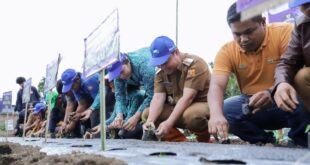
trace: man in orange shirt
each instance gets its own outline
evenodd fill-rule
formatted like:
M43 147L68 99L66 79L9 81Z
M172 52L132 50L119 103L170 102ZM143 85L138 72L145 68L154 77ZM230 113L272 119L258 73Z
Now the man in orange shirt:
M236 10L236 2L228 9L227 20L233 34L234 41L229 42L221 48L216 57L208 95L208 100L210 111L209 132L213 134L218 133L225 141L228 136L228 130L242 139L251 143L275 143L276 140L272 132L265 132L265 130L274 130L289 126L291 129L289 136L299 145L304 145L305 139L303 137L303 126L299 123L298 114L300 110L296 110L294 114L283 111L277 107L271 98L271 89L274 83L274 75L276 66L281 56L285 51L291 36L292 25L285 23L277 23L266 25L265 18L260 15L254 17L248 20L240 21L240 14ZM238 96L231 97L223 101L223 95L231 73L235 74L242 94Z

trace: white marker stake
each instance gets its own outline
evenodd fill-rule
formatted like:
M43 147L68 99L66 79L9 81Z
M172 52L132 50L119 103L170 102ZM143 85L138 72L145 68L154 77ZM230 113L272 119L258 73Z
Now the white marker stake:
M24 119L23 132L23 140L25 140L25 129L27 117L28 106L28 102L26 103L25 112Z
M49 90L50 93L49 96L50 94L49 99L48 107L47 111L48 109L47 119L45 131L45 144L47 141L48 127L49 126L50 118L50 114L52 109L51 108L52 94L53 96L52 91L53 90Z
M103 69L100 73L100 117L101 133L100 131L101 139L101 147L104 152L106 149L106 117L105 113L106 114L105 91L105 84L104 75L104 71Z

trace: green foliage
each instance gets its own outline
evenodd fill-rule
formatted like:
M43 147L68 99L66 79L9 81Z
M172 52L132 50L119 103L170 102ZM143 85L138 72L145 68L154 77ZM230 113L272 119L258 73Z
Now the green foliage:
M44 78L43 76L39 83L37 87L38 88L38 92L41 93L43 93L44 89L45 80L45 76Z
M241 92L240 91L236 77L234 74L231 74L229 78L229 81L228 81L224 96L224 100L225 99L232 96L239 95L240 95ZM209 62L208 64L213 70L214 64L214 62Z
M310 124L308 124L306 128L305 132L309 132L310 134Z
M241 92L240 91L236 77L234 74L231 74L229 78L229 80L225 91L224 98L225 99L232 96L239 95L240 95Z
M1 132L5 131L5 122L4 121L0 123L0 130Z

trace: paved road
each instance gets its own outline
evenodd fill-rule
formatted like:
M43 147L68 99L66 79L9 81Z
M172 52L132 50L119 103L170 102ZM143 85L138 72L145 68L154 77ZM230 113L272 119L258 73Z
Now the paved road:
M106 151L101 151L101 144L99 139L84 140L82 139L48 139L46 144L43 139L27 138L25 142L22 138L10 137L8 141L25 145L31 145L40 147L42 152L46 152L48 155L72 153L74 151L83 152L93 154L103 155L108 157L112 157L123 160L129 164L139 164L143 165L148 164L152 165L163 164L178 164L182 165L189 164L212 164L221 162L244 163L249 164L266 165L270 164L274 165L305 164L310 164L310 149L298 149L279 147L265 147L250 145L235 145L196 143L184 143L150 142L146 142L138 140L107 140L107 147ZM5 141L4 137L0 137L0 141ZM151 156L153 154L156 156Z

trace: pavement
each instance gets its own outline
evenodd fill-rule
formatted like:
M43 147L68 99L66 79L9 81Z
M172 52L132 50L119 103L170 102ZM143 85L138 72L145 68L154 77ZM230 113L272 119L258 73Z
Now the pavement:
M166 164L185 165L229 163L235 164L264 165L292 165L290 164L303 165L310 164L310 149L277 147L272 147L251 145L223 144L215 144L192 142L183 142L179 143L175 142L155 142L136 140L114 139L107 139L106 146L106 151L102 151L100 139L49 139L45 142L44 138L27 138L24 140L18 137L9 137L8 142L18 143L22 145L30 145L39 147L41 152L45 152L47 155L64 154L69 154L73 152L82 152L90 154L102 155L107 157L111 157L122 160L128 164L137 165L162 165ZM5 138L0 136L0 142L4 142Z

